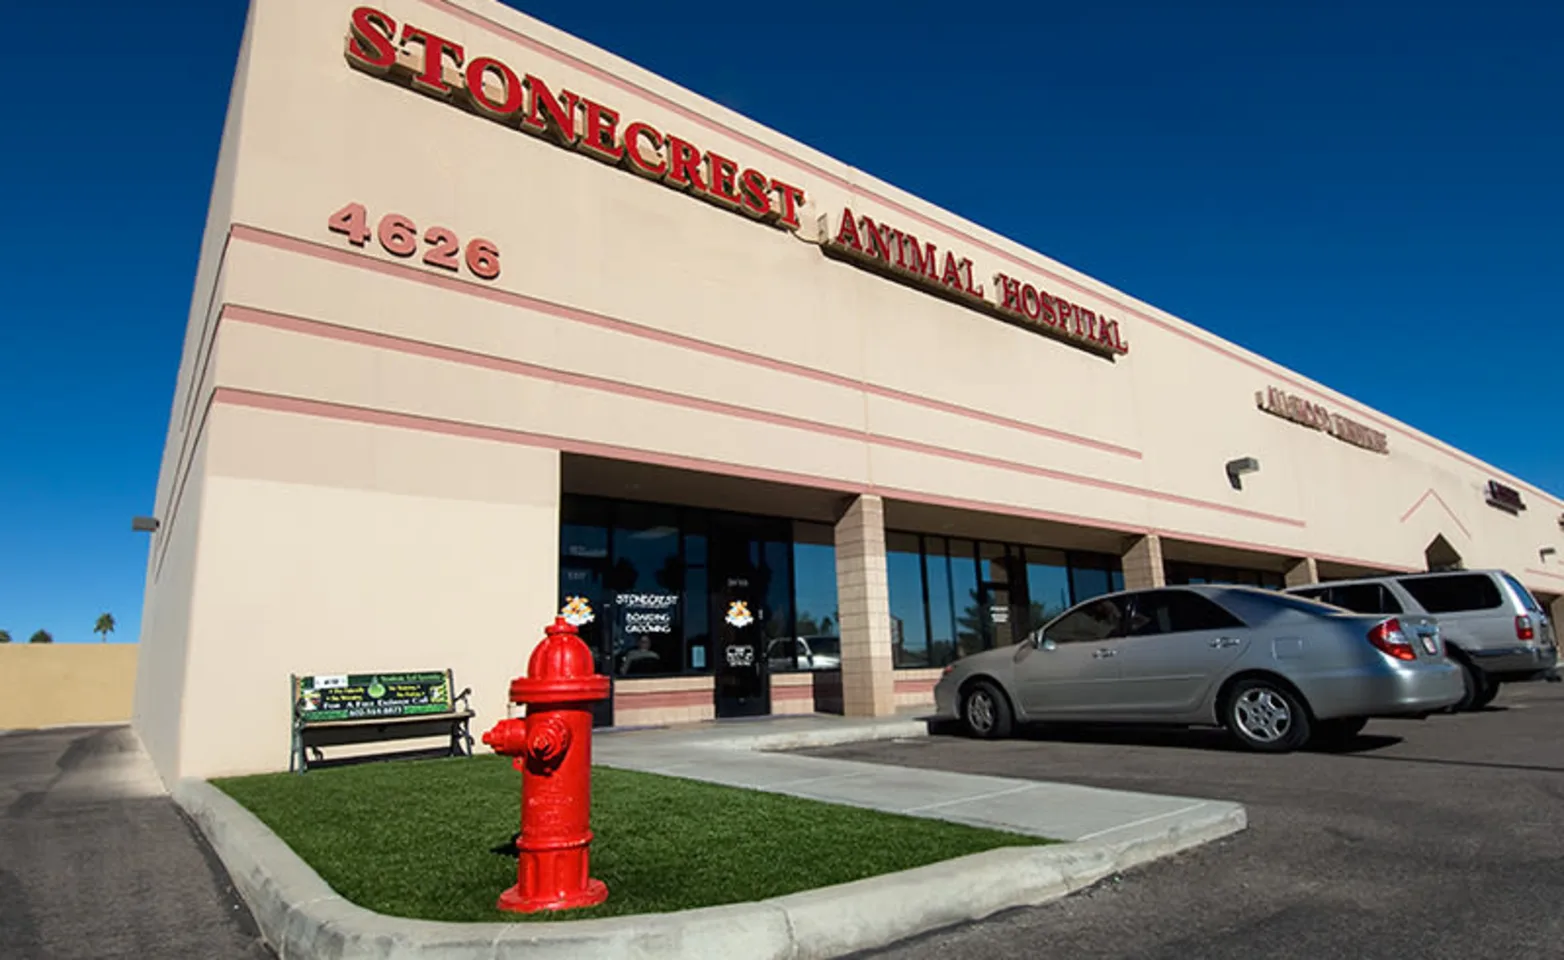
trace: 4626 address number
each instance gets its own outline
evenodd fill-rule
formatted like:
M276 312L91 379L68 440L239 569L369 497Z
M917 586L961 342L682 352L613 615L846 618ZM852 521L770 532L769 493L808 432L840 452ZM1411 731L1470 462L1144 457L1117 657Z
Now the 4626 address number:
M413 256L419 248L418 230L414 222L400 213L388 213L381 217L372 233L364 204L353 202L332 213L328 219L328 230L344 235L352 245L364 247L373 235L388 253L404 258ZM431 226L423 234L423 242L430 246L422 258L423 263L452 272L459 272L463 262L470 273L482 280L493 280L500 275L500 255L493 241L476 237L466 244L464 254L457 235L445 226Z

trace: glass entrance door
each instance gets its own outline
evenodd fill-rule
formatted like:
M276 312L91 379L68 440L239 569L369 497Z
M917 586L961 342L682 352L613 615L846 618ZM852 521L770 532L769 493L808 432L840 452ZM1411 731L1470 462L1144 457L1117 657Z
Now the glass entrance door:
M980 607L979 617L985 649L1007 646L1017 641L1025 627L1019 606L1024 592L1024 579L1015 575L1016 558L1005 544L982 542L977 545L979 579L977 600Z
M786 524L749 518L713 517L710 536L710 622L714 639L713 660L716 717L721 718L763 715L770 712L768 661L772 645L792 640L790 541Z
M1011 589L1008 584L987 582L982 584L980 589L982 607L981 611L985 645L989 649L1011 645L1018 640L1016 631L1023 626L1016 621L1016 611L1012 602Z

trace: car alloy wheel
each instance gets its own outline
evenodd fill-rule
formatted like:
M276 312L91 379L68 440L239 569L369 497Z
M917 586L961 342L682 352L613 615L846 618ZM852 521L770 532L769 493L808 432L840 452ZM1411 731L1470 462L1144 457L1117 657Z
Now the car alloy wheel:
M967 691L962 704L962 717L969 733L977 738L991 739L1009 736L1012 724L1012 718L1009 704L1004 695L995 685L987 681L978 681Z
M1285 752L1301 746L1310 736L1310 722L1304 705L1292 694L1278 684L1262 679L1241 680L1229 696L1227 714L1228 727L1244 746L1254 750L1266 752Z

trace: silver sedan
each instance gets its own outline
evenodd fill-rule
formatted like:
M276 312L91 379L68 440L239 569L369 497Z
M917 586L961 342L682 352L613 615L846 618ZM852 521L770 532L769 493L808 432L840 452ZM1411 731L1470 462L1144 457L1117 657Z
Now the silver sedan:
M1464 693L1460 669L1445 654L1436 622L1428 617L1363 615L1300 597L1242 586L1189 586L1108 594L1072 607L1021 643L968 656L947 667L935 690L937 715L962 722L975 737L1007 736L1015 724L1039 721L1157 723L1224 726L1247 748L1275 753L1298 748L1313 738L1343 740L1356 736L1370 717L1424 715L1456 703Z

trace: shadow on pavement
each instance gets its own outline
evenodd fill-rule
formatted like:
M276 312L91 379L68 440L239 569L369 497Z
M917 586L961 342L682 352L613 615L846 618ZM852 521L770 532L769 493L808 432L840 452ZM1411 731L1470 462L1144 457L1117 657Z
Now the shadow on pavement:
M1047 742L1176 748L1240 754L1249 752L1222 729L1098 724L1038 724L1017 729L1013 738ZM1382 749L1403 742L1401 737L1372 734L1360 734L1349 741L1338 743L1314 742L1305 747L1306 752L1337 754L1354 754ZM931 736L964 737L959 728L935 728L931 726Z
M1379 755L1363 757L1365 759L1423 765L1435 765L1456 767L1564 774L1564 766L1514 763L1490 761L1460 760L1399 755L1395 756Z

